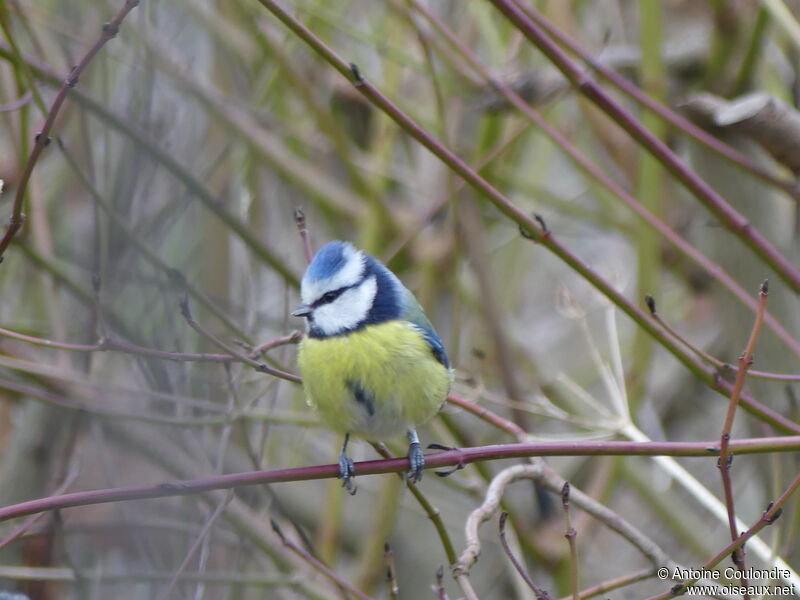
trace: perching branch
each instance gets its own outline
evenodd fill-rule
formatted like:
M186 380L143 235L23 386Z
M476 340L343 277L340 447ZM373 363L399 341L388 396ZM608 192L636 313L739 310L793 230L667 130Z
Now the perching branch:
M46 511L97 504L144 499L192 495L208 491L271 483L337 478L339 473L337 464L304 467L261 470L205 477L198 479L170 482L149 486L136 486L84 491L36 499L0 508L0 522L10 519ZM468 464L479 461L542 456L581 456L624 455L655 456L663 455L704 457L719 455L718 441L692 442L629 442L613 441L591 442L545 442L461 448L425 455L426 468L431 469ZM729 447L730 454L753 454L800 451L800 436L745 439L731 441ZM402 473L408 469L407 457L389 459L357 462L356 467L360 476L390 473ZM573 502L585 509L573 490Z

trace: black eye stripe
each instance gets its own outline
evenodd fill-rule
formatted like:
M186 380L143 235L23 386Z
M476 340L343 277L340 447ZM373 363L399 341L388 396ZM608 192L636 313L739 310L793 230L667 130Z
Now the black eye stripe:
M336 290L329 291L324 294L311 305L314 307L316 307L333 302L343 293L348 290L357 286L348 286L340 288Z

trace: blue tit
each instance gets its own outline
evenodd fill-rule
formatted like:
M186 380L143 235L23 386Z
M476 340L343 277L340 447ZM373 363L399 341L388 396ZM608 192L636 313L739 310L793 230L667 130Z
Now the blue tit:
M452 380L452 374L443 345L416 299L394 274L378 260L346 242L332 241L320 248L307 268L301 283L301 304L291 315L306 318L306 335L299 345L298 363L308 404L315 410L326 425L345 434L344 442L339 459L339 473L347 490L353 494L354 465L346 452L350 434L373 440L382 440L405 432L409 443L410 478L414 483L420 480L424 466L424 458L415 428L435 415L444 403Z

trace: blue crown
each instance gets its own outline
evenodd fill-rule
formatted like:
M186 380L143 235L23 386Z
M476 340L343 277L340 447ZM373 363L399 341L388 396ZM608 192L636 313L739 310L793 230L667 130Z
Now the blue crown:
M347 250L355 252L355 248L349 242L337 241L331 241L320 248L315 255L307 270L306 275L310 281L320 281L331 277L336 273L343 268L347 260L345 254Z

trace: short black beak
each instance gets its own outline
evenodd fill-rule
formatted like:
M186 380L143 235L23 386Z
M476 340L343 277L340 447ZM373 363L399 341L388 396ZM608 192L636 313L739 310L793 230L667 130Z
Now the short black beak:
M291 314L292 316L297 317L306 317L311 314L312 308L305 304L300 304Z

